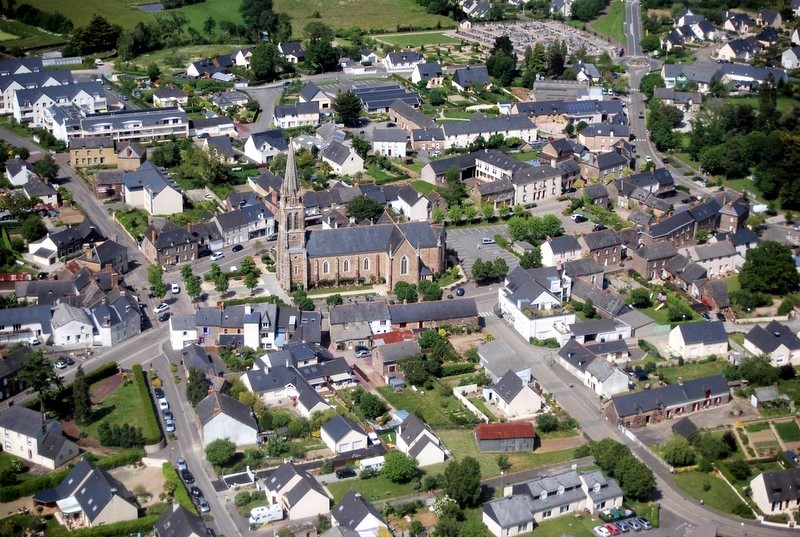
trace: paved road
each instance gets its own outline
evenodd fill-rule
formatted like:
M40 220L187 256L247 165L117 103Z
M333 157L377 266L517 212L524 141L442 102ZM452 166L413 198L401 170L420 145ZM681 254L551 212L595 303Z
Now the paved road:
M641 53L641 41L642 35L640 11L640 5L639 0L628 0L625 7L626 17L624 30L628 43L628 47L627 56L632 57L638 57Z

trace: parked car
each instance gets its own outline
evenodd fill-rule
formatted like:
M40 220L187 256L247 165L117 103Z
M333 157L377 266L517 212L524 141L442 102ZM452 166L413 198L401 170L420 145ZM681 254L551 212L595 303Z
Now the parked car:
M455 292L456 296L464 296L465 294L465 289L462 287L458 287Z
M642 525L643 529L648 530L652 529L652 524L645 518L640 517L636 520Z
M605 230L607 229L607 226L600 224L595 224L593 227L593 231L595 232Z
M485 237L481 239L481 243L485 245L494 244L495 244L495 240L492 238Z
M164 398L165 396L163 389L159 387L155 387L154 390L155 397L158 399Z
M625 533L630 532L632 528L631 528L627 522L623 521L619 521L614 524L619 528L621 532Z
M183 457L179 457L176 462L178 470L181 471L188 470L188 466L184 458Z
M170 313L168 312L163 312L159 317L159 321L162 322L166 322L168 321L170 317Z
M162 413L164 419L167 420L172 420L175 418L170 410L163 410Z
M718 312L716 315L716 318L721 321L725 322L727 320L725 316L722 312Z
M180 292L180 285L176 283L172 283L174 284L171 284L171 292L174 294L179 294Z
M358 358L366 358L371 356L372 354L370 350L362 348L363 349L357 350L356 349L355 356Z
M373 431L368 433L368 438L371 445L380 445L381 442L377 434Z
M69 366L75 365L75 361L71 358L67 356L66 356L59 358L55 363L55 367L59 369L64 369Z
M162 398L158 400L159 407L163 412L163 410L167 410L169 409L169 405L168 401L164 398Z
M173 420L171 419L165 419L165 430L170 433L175 432L175 425Z
M232 247L232 252L238 252L243 250L244 248L241 244L237 244Z
M709 313L705 312L704 312L700 314L703 319L710 322L712 319Z
M633 518L627 520L626 523L630 526L633 531L637 532L642 530L643 526L639 523L637 519Z
M167 303L163 302L156 306L152 311L156 314L160 314L168 310L170 306Z
M562 194L570 193L574 193L577 192L577 188L571 187L567 187L569 188L563 188L562 190Z
M606 525L605 523L605 528L609 531L610 535L618 535L621 533L618 527L612 523L607 523Z
M357 475L355 470L348 468L344 468L342 469L336 470L335 474L337 478L342 479L354 477Z
M210 512L210 507L208 503L204 497L200 497L197 501L198 508L201 514L202 513L206 513Z
M582 214L578 213L571 215L571 219L576 223L583 223L589 221L587 220L589 219Z
M610 537L611 535L610 531L603 526L597 526L593 528L593 530L594 534L598 537Z
M213 252L210 258L212 261L216 261L221 259L225 257L224 253L222 252Z
M201 490L198 486L194 485L193 484L190 488L190 492L193 497L197 498L202 497L204 496Z
M182 470L181 473L181 477L185 483L190 485L194 483L194 478L190 471L188 469L186 470Z

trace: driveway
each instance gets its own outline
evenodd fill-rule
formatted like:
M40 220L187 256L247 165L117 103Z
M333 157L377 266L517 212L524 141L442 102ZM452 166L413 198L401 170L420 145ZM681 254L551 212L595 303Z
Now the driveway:
M249 126L252 132L259 132L270 129L274 114L274 109L282 94L283 90L282 86L276 87L269 87L249 88L245 90L248 95L259 103L261 111L256 122Z

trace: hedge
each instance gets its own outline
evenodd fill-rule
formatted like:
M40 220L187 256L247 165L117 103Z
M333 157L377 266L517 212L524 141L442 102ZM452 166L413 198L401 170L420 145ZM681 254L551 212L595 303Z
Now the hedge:
M442 377L454 376L467 373L471 373L475 371L475 364L471 363L453 363L449 364L444 364L442 367Z
M120 453L103 458L94 461L98 467L107 470L135 463L141 460L145 456L144 449L131 449ZM84 457L90 460L94 458L89 452Z
M71 383L55 394L52 401L46 401L46 409L56 411L61 417L63 412L68 412L72 407L72 385ZM114 375L119 371L117 361L111 361L90 372L85 373L86 382L90 385ZM40 398L37 397L25 403L24 406L38 411L40 407Z
M159 517L158 515L150 515L139 519L98 526L91 528L87 528L70 531L63 526L53 527L55 526L48 527L46 533L48 537L115 537L125 535L146 534L151 532Z
M172 484L175 486L174 499L178 504L194 514L198 514L196 509L182 480L179 476L176 469L168 462L162 463L162 469L166 483Z
M141 364L137 364L132 367L133 377L136 387L144 406L144 411L142 431L145 433L145 442L148 444L153 444L161 441L161 433L153 404L150 395L149 390ZM148 436L146 431L156 431L157 436Z

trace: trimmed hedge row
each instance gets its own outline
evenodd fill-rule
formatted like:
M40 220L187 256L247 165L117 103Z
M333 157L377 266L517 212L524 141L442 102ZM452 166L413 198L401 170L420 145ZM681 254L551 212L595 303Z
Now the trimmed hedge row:
M139 519L99 526L91 528L87 528L70 531L62 526L55 528L48 528L47 533L48 537L115 537L125 535L146 534L151 532L159 517L158 515L151 515Z
M132 369L133 380L144 406L143 410L144 412L142 430L146 444L153 444L161 441L161 432L150 395L146 379L141 364L135 364ZM147 434L152 431L156 431L155 435L151 434Z
M162 469L166 483L171 484L175 486L174 499L178 504L194 514L198 514L196 509L182 480L175 469L169 461L162 464Z
M454 376L467 373L471 373L475 371L475 364L471 363L447 363L442 366L442 377Z
M120 453L103 458L97 459L92 453L86 453L85 458L93 461L100 468L107 470L135 463L141 460L145 455L144 449L131 449Z

